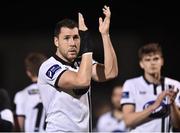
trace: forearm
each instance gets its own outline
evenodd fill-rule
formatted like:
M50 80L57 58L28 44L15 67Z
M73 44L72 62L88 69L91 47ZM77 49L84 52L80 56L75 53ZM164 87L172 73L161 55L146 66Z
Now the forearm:
M180 128L180 109L174 104L176 103L174 103L170 105L170 108L171 112L170 113L173 127L178 128Z
M136 112L126 113L124 114L124 118L126 126L132 128L137 126L148 121L149 119L150 121L149 115L153 112L153 108L151 106L149 107L143 111L141 112Z
M77 74L77 81L78 79L77 83L78 82L84 86L89 86L91 80L92 70L92 53L86 53L82 55L82 59L79 70Z
M107 79L116 77L118 73L118 71L117 58L111 42L109 34L101 34L103 42L104 54L104 61L105 75Z

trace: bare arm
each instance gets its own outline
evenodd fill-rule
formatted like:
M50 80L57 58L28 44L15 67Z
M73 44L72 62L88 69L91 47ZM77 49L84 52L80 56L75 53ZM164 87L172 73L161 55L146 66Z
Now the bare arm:
M58 86L59 86L65 89L75 89L73 88L79 89L84 88L90 85L91 78L92 72L92 52L85 52L87 53L83 53L81 62L80 67L78 71L79 72L75 72L68 70L62 74L61 78L59 79ZM86 29L87 31L87 28L84 22L84 19L81 13L78 14L79 20L79 30L85 31Z
M94 80L102 82L103 81L114 78L115 77L118 75L118 71L117 58L115 52L113 48L109 34L110 21L111 13L109 7L105 6L104 5L103 12L105 16L104 22L100 16L99 21L99 31L100 31L103 43L104 53L104 64L95 64L93 67L92 75Z
M172 124L174 128L180 128L180 123L179 125L180 121L180 108L177 107L175 102L174 102L177 95L179 91L177 88L177 91L170 91L170 95L171 94L169 97L170 105L170 111L171 109L170 113L172 121Z
M17 116L17 121L18 125L17 125L20 131L20 132L24 132L24 128L25 118L24 116Z

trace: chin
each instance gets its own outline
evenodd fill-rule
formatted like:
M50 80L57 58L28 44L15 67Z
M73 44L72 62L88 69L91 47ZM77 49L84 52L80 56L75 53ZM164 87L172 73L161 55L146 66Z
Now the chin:
M74 56L71 56L67 59L72 62L73 61L76 59L77 55L72 55Z

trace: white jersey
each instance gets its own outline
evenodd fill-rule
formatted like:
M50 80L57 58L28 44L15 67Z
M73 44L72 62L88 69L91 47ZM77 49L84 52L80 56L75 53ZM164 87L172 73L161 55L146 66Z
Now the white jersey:
M37 84L38 83L35 83L30 85L21 91L17 92L14 99L14 103L16 104L16 115L19 116L24 116L25 118L25 132L41 132L45 131L45 111L43 107L41 98L40 97L39 90Z
M56 55L52 57L51 57L41 65L38 78L38 83L44 107L45 107L47 118L46 120L47 124L46 131L50 132L55 131L55 132L59 131L61 132L74 131L85 132L89 131L89 116L90 118L89 109L89 105L90 107L89 100L89 88L85 89L76 89L68 90L68 92L61 91L61 89L57 87L57 83L62 74L67 70L75 71L77 72L79 68L79 62L77 61L71 64L64 61L57 56Z
M133 104L135 107L135 112L139 112L144 110L145 109L150 105L153 104L159 94L164 90L171 88L179 88L180 90L180 84L178 81L168 78L162 78L161 83L162 84L156 85L149 83L143 76L135 78L131 79L130 79L125 82L123 86L123 95L121 101L122 106L125 104ZM132 131L137 132L166 132L170 131L171 125L169 115L170 110L167 101L167 99L164 99L159 108L154 111L150 116L150 117L155 118L155 119L140 125L133 129L132 130ZM175 101L178 107L179 106L180 108L180 92L175 100Z
M97 131L100 132L127 132L127 130L125 124L123 120L119 120L114 117L112 112L108 112L99 117L97 124Z

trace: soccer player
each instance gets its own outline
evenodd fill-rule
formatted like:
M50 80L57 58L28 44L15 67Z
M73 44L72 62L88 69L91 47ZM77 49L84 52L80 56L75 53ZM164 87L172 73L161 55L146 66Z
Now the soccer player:
M122 109L120 103L121 98L122 94L122 86L120 85L115 85L113 88L111 96L112 110L100 116L98 120L97 127L97 131L100 132L127 132L128 130L126 128L123 118L123 114Z
M139 48L139 61L140 67L144 70L144 74L142 76L127 80L123 86L123 95L121 101L122 106L124 115L124 119L127 126L131 128L131 131L138 132L168 132L173 128L179 128L180 124L180 94L178 93L180 86L180 82L173 79L166 77L161 76L161 70L164 63L162 50L161 46L157 43L149 43Z
M12 132L13 130L14 122L12 110L10 102L10 99L8 94L6 90L4 89L0 89L0 132Z
M79 13L79 30L77 23L69 19L65 19L57 23L54 34L54 42L57 49L56 54L51 57L41 65L38 78L38 83L40 90L44 107L45 107L47 118L46 120L47 124L46 131L51 132L87 132L91 130L90 113L90 86L91 78L96 81L100 81L102 82L113 78L117 76L118 72L117 60L110 38L109 33L110 19L111 15L110 8L104 5L103 12L105 16L104 20L101 18L99 18L99 30L101 34L102 39L104 48L104 64L100 64L92 60L93 53L92 48L93 44L84 21L84 19L81 13ZM81 59L76 58L78 54L81 55Z
M17 118L17 122L20 129L20 131L29 132L40 132L44 131L45 127L45 111L43 107L39 92L39 89L37 85L37 78L40 65L48 58L46 56L40 53L30 53L25 59L25 64L26 72L27 76L31 79L32 82L33 83L22 90L16 93L14 100L15 106L16 104L16 111L15 111Z

